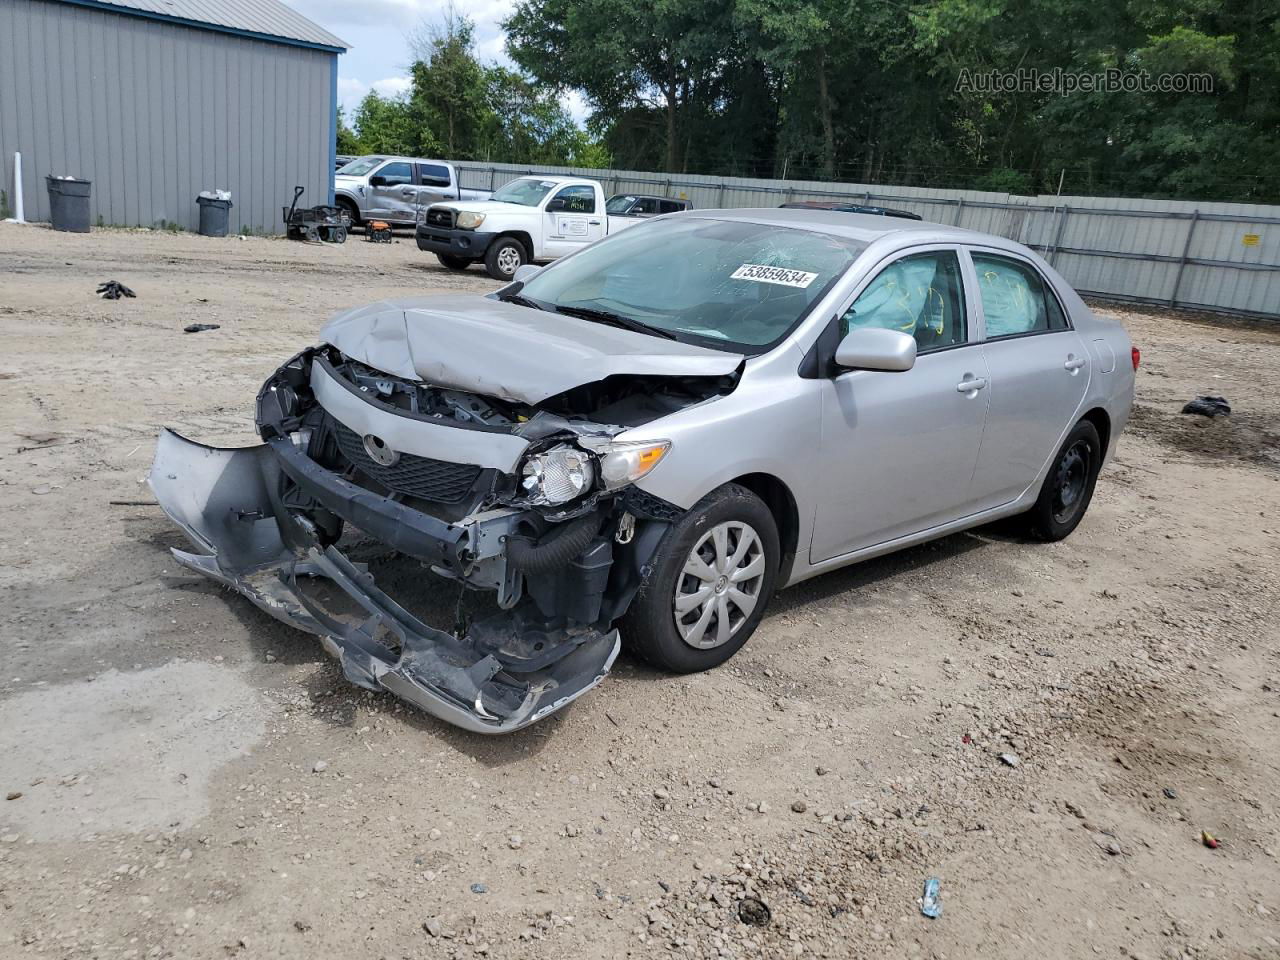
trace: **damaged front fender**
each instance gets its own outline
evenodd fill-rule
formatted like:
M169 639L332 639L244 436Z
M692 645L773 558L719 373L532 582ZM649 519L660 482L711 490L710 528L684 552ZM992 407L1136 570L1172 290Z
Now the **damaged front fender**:
M429 627L377 587L372 577L333 546L325 546L306 517L290 509L280 498L282 466L294 451L287 440L241 449L211 448L166 430L161 433L149 482L164 512L184 530L198 552L172 550L179 564L231 587L281 622L321 636L325 650L340 660L346 678L369 690L387 690L451 724L482 734L506 733L527 726L573 701L603 681L620 649L618 630L578 626L536 631L536 643L526 643L526 628L517 613L505 613L478 623L463 637ZM439 540L439 556L462 555L460 543L485 541L485 532L442 523L413 530L422 543ZM405 510L401 505L353 486L351 495L368 517ZM326 585L348 600L343 609L334 610ZM287 463L291 479L309 461L296 450L297 464ZM335 476L328 494L340 498L347 494ZM486 522L499 526L505 519L497 515Z

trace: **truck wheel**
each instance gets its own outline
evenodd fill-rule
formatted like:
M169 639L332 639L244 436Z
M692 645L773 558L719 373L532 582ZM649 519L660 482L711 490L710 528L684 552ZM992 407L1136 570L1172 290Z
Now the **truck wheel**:
M469 268L473 261L469 259L447 254L437 254L438 261L446 268L453 271L463 271Z
M358 209L352 201L346 198L341 197L336 199L336 205L343 210L350 220L352 226L359 226L361 222Z
M510 237L502 237L491 244L485 256L485 264L487 272L493 279L501 281L510 281L518 268L528 261L527 254L522 244Z

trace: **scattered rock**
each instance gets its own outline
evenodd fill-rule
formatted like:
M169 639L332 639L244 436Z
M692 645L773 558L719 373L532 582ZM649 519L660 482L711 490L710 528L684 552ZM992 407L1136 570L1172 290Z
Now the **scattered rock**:
M1010 753L1002 753L998 756L1001 762L1010 767L1017 767L1021 762L1020 758L1016 754Z
M6 800L12 801L20 798L24 795L22 791L9 791L6 796Z
M523 841L521 836L517 834L518 835L513 835L508 838L508 846L513 850L517 850L521 849L523 845Z
M771 912L769 907L762 901L753 897L747 897L740 902L738 908L738 916L740 921L746 924L754 926L767 926L771 920Z
M805 813L808 810L806 802L798 799L791 804L791 808L793 812L801 814Z
M815 769L816 775L821 776L825 776L830 772L829 769L824 766L819 765Z
M442 837L442 831L437 828L431 828L428 833L428 839L433 841L438 840Z
M656 799L665 800L670 797L669 791L664 788L658 788L653 791L653 795Z
M315 773L324 773L328 768L328 762L324 760L319 760L314 763L312 770Z
M487 886L483 883L473 883L470 887L470 891L474 894L482 895L488 892Z
M444 927L440 919L433 917L424 921L422 925L424 931L434 938L438 938L442 935Z

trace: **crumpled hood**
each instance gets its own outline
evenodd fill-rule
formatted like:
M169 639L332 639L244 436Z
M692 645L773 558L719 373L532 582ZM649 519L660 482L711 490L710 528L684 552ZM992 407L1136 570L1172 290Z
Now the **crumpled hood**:
M571 388L615 375L718 376L731 373L742 362L742 356L668 340L472 294L387 300L339 313L320 331L320 339L353 359L394 376L534 405Z

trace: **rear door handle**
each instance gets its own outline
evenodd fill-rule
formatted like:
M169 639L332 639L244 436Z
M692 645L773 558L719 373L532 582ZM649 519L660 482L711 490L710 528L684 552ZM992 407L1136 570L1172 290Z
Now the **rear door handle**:
M600 225L601 221L597 220L592 220L588 222L591 225Z
M959 383L956 387L957 392L966 393L974 393L986 387L988 381L984 378L966 378Z
M1073 373L1084 366L1087 361L1083 358L1078 358L1070 355L1064 364L1064 369Z

